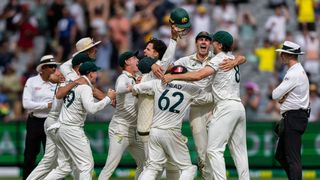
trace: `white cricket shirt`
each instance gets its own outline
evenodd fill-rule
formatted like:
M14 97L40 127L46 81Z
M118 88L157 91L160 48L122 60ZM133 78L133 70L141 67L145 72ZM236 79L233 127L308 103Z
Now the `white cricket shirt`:
M213 56L211 52L210 51L208 55L203 62L197 59L196 54L196 53L194 54L189 56L183 57L174 62L174 65L181 65L187 68L188 72L190 72L197 71L206 66L208 62ZM199 86L209 92L211 91L211 85L210 85L212 78L212 76L210 76L197 81L193 81L192 83Z
M86 76L82 76L88 81L89 85L85 84L76 86L71 90L69 92L64 98L64 101L59 118L59 121L63 124L71 126L78 126L82 127L86 118L87 113L89 113L93 114L102 109L111 102L110 98L107 96L100 101L94 103L94 99L91 86L92 86L90 82L87 78Z
M225 59L233 59L234 61L234 56L230 53L220 52L214 57L209 61L207 65L211 67L215 70L215 74L213 75L212 84L212 90L214 98L214 102L217 103L220 101L225 100L230 100L241 101L240 96L240 75L234 68L226 72L219 68L219 64Z
M173 81L166 85L162 84L161 80L157 80L159 79L138 84L133 86L133 93L139 94L147 92L154 92L154 114L153 121L151 127L154 128L164 129L181 130L183 118L187 112L187 109L190 107L191 103L198 104L205 104L213 101L212 93L208 93L202 90L200 87L188 82L182 81Z
M283 80L279 86L275 89L273 90L272 94L272 98L276 100L277 100L281 99L284 95L288 94L288 95L285 100L281 105L280 103L280 108L281 114L289 110L297 110L301 108L303 109L307 109L309 105L309 81L307 76L301 64L300 63L296 63L296 64L289 68Z
M64 77L65 77L66 81L73 81L79 78L79 76L76 72L72 67L72 59L70 59L64 63L60 65L60 70Z
M133 86L135 83L135 79L133 75L126 71L123 71L121 75L118 77L116 82L115 89L117 93L116 98L116 109L112 118L109 128L116 129L117 125L121 125L125 128L124 129L118 130L117 133L120 133L124 135L128 135L129 129L132 128L136 128L137 122L137 114L136 107L137 97L133 96L131 92L129 92L128 87L129 85Z
M50 82L44 82L39 73L37 76L32 77L28 79L24 87L22 99L23 106L28 112L29 113L33 113L34 116L40 118L46 118L50 110L50 108L48 108L48 103L52 102L53 100L56 87L56 84L54 84Z

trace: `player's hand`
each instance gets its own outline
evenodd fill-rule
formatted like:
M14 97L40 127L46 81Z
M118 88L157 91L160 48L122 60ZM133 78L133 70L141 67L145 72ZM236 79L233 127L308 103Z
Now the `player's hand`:
M127 87L128 92L132 92L133 86L130 84L128 84Z
M237 65L235 60L228 59L224 59L219 65L219 68L226 72L227 71L231 70L233 68Z
M83 77L81 77L77 79L76 78L75 83L78 85L87 84L87 80Z
M111 101L111 105L115 108L116 108L116 99L115 99Z
M173 80L173 78L171 74L165 74L161 79L163 84L167 84Z
M108 89L107 95L111 100L111 101L115 100L116 96L116 91L112 89Z
M142 76L138 76L136 79L136 82L134 83L139 84L141 82Z
M105 98L105 93L99 89L95 87L92 89L93 95L96 99L101 100L104 98Z
M175 25L171 25L171 39L175 40L176 42L178 40L179 36L178 29Z
M281 99L280 98L278 102L281 104L285 101L288 95L289 94L285 94Z
M162 72L164 71L163 67L157 64L153 64L151 67L152 71L157 78L161 79L162 78L164 73Z
M64 78L65 77L61 76L58 75L54 73L49 76L49 81L52 83L57 84L55 83L60 83L64 82Z
M52 102L49 102L48 104L48 108L52 108Z

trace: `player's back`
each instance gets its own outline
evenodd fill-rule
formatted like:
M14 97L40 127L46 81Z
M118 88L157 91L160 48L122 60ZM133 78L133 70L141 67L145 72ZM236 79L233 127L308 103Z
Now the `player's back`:
M212 97L210 93L206 93L197 86L191 83L182 81L173 81L167 84L166 85L162 84L160 80L155 80L154 87L155 99L154 106L154 115L153 122L151 128L168 129L172 129L181 130L182 121L184 117L187 112L187 110L190 106L191 102L202 103L212 101Z

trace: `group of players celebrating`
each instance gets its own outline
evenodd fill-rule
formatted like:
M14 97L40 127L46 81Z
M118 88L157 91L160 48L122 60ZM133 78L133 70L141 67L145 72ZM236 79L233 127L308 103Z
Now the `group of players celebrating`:
M191 25L188 13L183 8L177 8L172 11L170 16L171 30L171 37L168 47L160 40L153 39L148 42L142 59L138 61L137 52L128 51L121 54L118 61L123 70L116 82L114 91L110 88L106 94L95 87L98 68L94 62L96 51L95 47L100 42L94 42L89 38L84 38L78 41L76 45L77 51L72 58L60 66L61 74L56 74L59 80L63 77L65 82L58 84L52 106L45 123L45 129L47 141L45 153L43 158L27 179L59 179L63 178L72 172L75 179L91 180L94 163L89 141L85 134L83 128L87 113L94 113L109 105L114 105L115 111L109 126L109 148L106 163L99 176L99 180L109 179L118 165L124 151L128 150L134 159L137 166L135 179L147 180L154 179L160 179L165 169L167 179L191 180L196 176L197 168L191 161L186 139L181 132L182 121L188 111L190 124L198 156L198 167L203 179L226 180L226 171L224 157L225 148L228 144L238 172L239 179L244 180L250 179L249 172L246 142L246 124L245 111L240 98L240 81L239 64L245 63L245 58L241 56L233 56L231 52L234 38L226 31L219 31L213 34L206 32L201 32L195 37L196 52L191 55L175 60L175 52L177 43L190 31ZM41 64L48 64L53 58L43 57Z

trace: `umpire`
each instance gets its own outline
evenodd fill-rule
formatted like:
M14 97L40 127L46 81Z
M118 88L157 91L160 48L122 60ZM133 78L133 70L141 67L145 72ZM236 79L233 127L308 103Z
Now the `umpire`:
M285 169L287 175L290 180L302 180L301 151L301 138L307 126L309 114L309 80L302 66L298 61L298 55L304 54L298 44L289 41L285 41L282 48L275 51L280 52L281 63L286 65L288 68L286 75L281 83L272 93L272 98L276 100L280 103L280 107L282 118L276 129L276 132L279 138L275 156L276 160L280 162L281 166Z
M51 108L55 90L56 88L56 84L52 84L49 80L50 75L55 72L58 64L52 55L46 55L41 58L39 65L35 68L39 74L36 76L29 78L26 83L23 92L22 103L23 101L23 106L29 113L26 125L26 136L24 156L23 175L23 179L26 179L31 172L35 168L36 162L35 164L36 158L40 151L41 143L42 143L44 149L46 142L46 136L44 130L44 123L47 116Z

